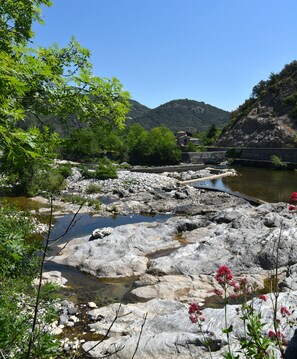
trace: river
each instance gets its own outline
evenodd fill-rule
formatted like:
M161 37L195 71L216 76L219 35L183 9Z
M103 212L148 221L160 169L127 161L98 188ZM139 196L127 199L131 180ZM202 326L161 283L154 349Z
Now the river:
M192 184L196 187L203 186L233 193L237 192L269 202L278 202L282 201L287 202L292 192L297 191L297 171L283 171L246 167L237 167L238 176L232 177L226 177ZM98 303L104 304L111 301L120 301L125 302L127 296L134 284L135 278L117 279L100 279L81 272L78 269L59 265L52 262L47 262L45 266L46 270L60 270L68 280L68 289L62 289L63 296L76 302L94 301ZM68 241L72 238L91 234L94 229L105 227L113 227L124 224L141 222L156 221L165 221L170 215L145 216L141 215L122 216L118 216L107 218L93 217L88 214L82 214L77 217L78 220L76 224L59 242L60 243ZM51 234L51 242L62 234L70 221L73 215L65 215L56 218L53 230ZM14 203L21 209L38 209L45 206L38 203L22 197L8 199L10 203Z
M197 187L201 186L218 189L232 193L236 192L268 202L288 202L291 194L297 190L297 171L274 170L250 167L233 167L237 172L239 176L231 177L226 177L197 183L193 183L193 186Z

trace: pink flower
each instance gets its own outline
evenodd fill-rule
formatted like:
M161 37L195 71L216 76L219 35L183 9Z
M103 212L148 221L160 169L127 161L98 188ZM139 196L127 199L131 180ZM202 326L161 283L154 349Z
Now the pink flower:
M234 291L238 291L240 288L240 287L239 283L234 280L233 279L230 283L231 286L233 287Z
M225 265L223 265L219 267L216 273L215 278L219 284L223 285L224 286L230 283L230 282L233 278L233 275L230 269Z
M192 314L189 316L189 318L192 323L196 323L198 320L197 316Z
M261 294L260 296L259 294L259 299L264 300L262 301L267 301L267 297L263 294Z
M201 321L205 321L205 317L201 316L202 314L202 312L200 308L197 304L193 303L189 305L189 311L188 311L190 315L189 318L192 323L197 323L198 321L203 322Z
M223 295L223 291L219 289L215 289L214 291L214 295L215 294L218 296L222 296Z
M282 344L286 345L286 341L287 342L283 333L281 333L278 329L277 334L278 338L279 338L282 343Z
M276 335L274 331L270 330L268 332L268 337L272 339L276 337Z
M284 317L288 315L291 315L291 313L288 309L287 307L283 306L280 308L280 312L282 316L283 317Z
M191 303L193 304L190 304L189 309L189 314L194 314L196 313L200 315L202 314L200 307L195 303Z
M288 209L289 211L293 211L297 208L293 205L290 205Z
M290 201L297 201L297 192L293 192L290 198Z

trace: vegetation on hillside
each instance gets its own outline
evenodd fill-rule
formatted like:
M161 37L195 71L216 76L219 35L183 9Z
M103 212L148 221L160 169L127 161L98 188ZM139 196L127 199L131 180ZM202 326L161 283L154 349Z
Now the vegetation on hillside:
M293 120L297 122L297 61L293 61L285 66L279 74L272 73L267 81L261 81L253 88L251 96L241 105L237 109L231 113L231 120L222 131L225 131L231 127L241 119L248 115L249 112L254 108L260 106L271 107L277 116L281 116L286 114Z
M144 113L137 115L128 114L127 124L135 123L139 123L146 129L151 129L163 125L170 129L172 131L185 130L191 132L198 131L206 131L211 124L215 124L218 128L222 128L230 118L230 113L205 103L187 99L171 101L151 110L145 109Z
M127 115L127 120L133 119L144 115L150 111L151 109L146 106L143 105L137 101L133 100L134 99L129 99L130 107L129 111Z

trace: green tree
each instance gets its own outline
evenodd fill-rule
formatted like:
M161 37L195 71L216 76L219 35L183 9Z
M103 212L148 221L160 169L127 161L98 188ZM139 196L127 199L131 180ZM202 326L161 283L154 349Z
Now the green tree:
M132 128L130 133L128 136L129 146L129 156L132 164L155 165L167 165L178 164L181 160L181 152L178 146L177 146L175 137L172 131L163 126L154 128L150 131L146 131L138 126ZM131 135L134 134L134 137Z
M2 171L14 177L17 183L22 177L23 168L36 168L32 163L41 162L52 157L52 151L48 151L46 145L41 150L38 146L44 139L45 129L24 131L19 126L20 122L33 117L38 123L43 123L43 117L49 115L55 115L63 122L70 116L75 116L80 122L88 124L94 122L106 122L117 127L123 126L129 106L129 95L116 78L108 79L103 79L93 75L90 60L90 51L82 47L73 37L67 47L60 48L55 43L52 47L32 49L28 47L28 42L33 34L31 28L33 20L40 21L40 5L51 5L50 1L42 0L6 0L0 4L0 19L8 25L1 28L3 40L0 44L0 144ZM57 135L53 138L47 136L47 144L52 148L52 141L57 142ZM14 11L13 7L22 10L20 15L18 11Z
M211 145L216 141L219 136L221 132L221 130L217 128L215 124L212 124L206 132L204 136L203 137L202 143L207 146Z
M49 0L1 0L0 7L0 51L12 51L13 44L25 44L33 36L32 25L33 21L38 21L39 23L43 23L41 16L40 5L51 6L52 2Z

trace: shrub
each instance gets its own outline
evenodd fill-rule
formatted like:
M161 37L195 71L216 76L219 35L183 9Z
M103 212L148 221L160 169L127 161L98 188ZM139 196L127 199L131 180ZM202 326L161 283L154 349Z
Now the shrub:
M79 195L68 195L62 198L63 201L72 203L80 205L92 206L95 208L93 209L99 210L101 205L101 204L100 200L97 199L87 198L83 196Z
M100 161L98 165L96 166L95 171L94 178L97 179L102 180L109 179L113 179L118 177L117 174L117 169L115 165L109 160L107 159L103 159L105 160Z
M115 164L110 160L106 158L104 158L99 160L97 164L92 167L94 168L89 168L86 166L82 166L80 169L82 176L87 179L94 179L103 180L113 178L117 178L117 168Z
M101 187L99 185L92 183L90 184L86 187L85 193L86 192L88 194L100 193L101 191Z
M32 321L36 300L36 292L31 283L39 271L41 257L36 255L36 252L42 250L42 245L39 241L27 239L33 234L35 226L35 222L29 213L18 211L13 207L9 206L3 206L0 210L0 287L0 349L1 357L21 359L26 357L26 355L32 331ZM40 296L40 305L37 314L37 324L34 329L34 334L35 342L31 352L30 358L42 358L59 357L58 348L60 344L58 339L47 332L45 328L57 318L57 314L52 304L52 293L55 288L51 285L44 287Z
M59 164L57 168L58 172L62 177L66 179L68 177L72 174L72 166L69 164Z
M276 155L272 155L271 158L272 165L274 169L286 169L287 167L287 166L286 162L282 161L281 157L280 157Z

